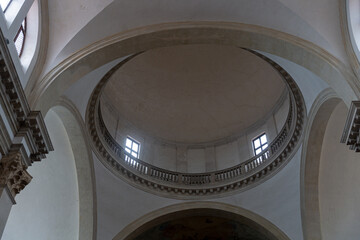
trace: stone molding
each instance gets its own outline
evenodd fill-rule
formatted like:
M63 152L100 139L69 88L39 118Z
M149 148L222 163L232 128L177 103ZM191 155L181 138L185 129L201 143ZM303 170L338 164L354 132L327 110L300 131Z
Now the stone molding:
M282 168L292 157L298 147L302 136L304 123L306 118L306 111L304 101L300 90L290 75L279 65L270 59L252 50L247 50L266 61L276 69L287 84L290 91L290 109L286 124L280 132L276 139L270 144L268 149L259 155L231 168L212 172L193 174L168 171L168 170L157 168L138 159L134 159L134 161L124 161L126 155L130 158L116 141L107 132L99 116L99 101L102 90L110 76L120 67L132 58L131 56L116 66L107 73L95 88L89 101L86 116L86 122L95 152L104 165L114 174L134 186L158 195L179 199L209 198L214 197L228 195L234 191L241 191L257 185L272 176Z
M321 148L324 132L328 121L333 110L341 100L331 88L327 88L320 92L313 103L308 115L308 120L304 130L304 137L301 154L300 177L300 182L301 216L304 239L321 239L319 200L318 190L319 172L320 164L319 160L321 153Z
M360 152L360 101L353 101L351 104L348 114L344 129L341 140L341 143L346 143L346 145L350 145L349 149L354 151L356 152Z
M10 153L1 159L0 166L0 185L7 188L8 192L9 192L13 202L15 202L15 196L19 193L31 182L32 176L27 172L27 168L26 164L22 161L22 153L19 151L10 152Z
M291 240L283 231L270 221L254 212L244 208L226 203L207 201L193 201L187 202L179 203L159 208L148 213L139 218L125 226L121 231L114 236L113 240L120 240L131 239L130 236L134 233L150 226L154 223L158 223L160 220L164 221L168 215L170 220L172 217L177 215L184 216L186 212L191 212L202 213L207 210L217 211L216 215L225 217L229 213L236 219L237 217L246 218L255 222L263 227L273 234L278 240Z
M26 170L34 161L39 161L44 158L46 154L53 150L53 147L42 116L39 111L31 111L18 75L7 46L7 38L6 40L0 30L0 107L4 114L0 116L0 137L2 138L0 144L0 151L1 155L0 160L0 184L7 187L13 199L31 180L31 177Z
M53 150L53 147L41 114L39 111L31 111L14 65L6 45L6 40L1 31L0 36L0 93L4 102L7 111L8 119L10 122L15 136L20 131L26 131L29 129L31 133L30 140L33 141L34 149L32 149L31 156L32 161L37 161L45 157L45 154Z
M71 146L73 150L76 168L79 193L79 212L80 216L79 235L79 240L85 240L96 239L97 233L97 225L96 188L95 175L93 163L93 153L91 149L89 138L87 134L87 130L83 119L80 113L71 100L63 96L52 109L58 116L61 120L64 126L70 141Z

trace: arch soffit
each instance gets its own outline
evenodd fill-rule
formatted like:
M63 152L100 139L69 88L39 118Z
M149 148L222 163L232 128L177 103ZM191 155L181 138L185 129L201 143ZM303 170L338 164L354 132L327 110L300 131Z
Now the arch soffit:
M95 178L91 149L86 139L86 131L80 114L70 101L62 97L57 103L57 105L51 108L60 118L65 128L70 141L74 156L77 176L79 197L79 240L96 239L96 199Z
M315 101L309 113L307 125L305 129L305 133L301 157L300 180L301 211L304 239L322 239L320 217L320 213L318 191L320 163L320 158L323 140L327 125L331 115L335 108L341 101L341 100L332 89L328 88L321 92Z
M312 43L288 34L258 26L248 24L213 22L187 22L185 23L173 23L153 25L128 31L106 38L87 47L74 54L59 64L44 77L37 85L29 99L31 106L41 110L45 114L68 87L91 71L115 59L135 53L159 47L186 44L220 44L237 46L270 53L285 58L306 68L325 80L348 105L351 101L360 97L360 85L351 70L328 52Z
M127 239L131 234L145 226L149 228L149 224L159 224L156 220L162 217L184 211L189 210L199 210L203 209L218 210L222 211L225 213L229 213L240 216L240 217L244 217L255 222L267 230L277 238L275 239L284 240L289 240L285 233L284 233L276 226L272 223L266 219L246 209L228 204L217 202L204 201L200 202L188 202L176 204L161 208L147 214L141 217L128 225L117 234L112 240L123 240Z

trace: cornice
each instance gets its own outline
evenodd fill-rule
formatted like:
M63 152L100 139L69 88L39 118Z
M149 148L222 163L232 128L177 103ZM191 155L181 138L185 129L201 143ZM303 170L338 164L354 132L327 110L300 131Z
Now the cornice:
M39 161L44 158L47 153L53 150L53 147L41 114L39 111L31 111L16 70L7 46L7 41L4 37L2 31L0 31L0 91L1 107L4 113L0 122L1 136L4 137L1 147L0 172L0 184L7 189L15 204L15 195L19 193L30 181L31 177L26 170L34 161ZM11 129L5 128L5 122L9 123Z
M40 161L48 152L53 150L53 147L41 114L39 111L31 111L12 60L9 52L6 46L6 41L1 31L0 38L0 51L1 49L0 62L1 90L3 98L9 107L8 115L13 125L14 132L16 133L21 129L26 128L30 129L32 137L31 140L35 143L36 147L32 153L31 157L32 161Z

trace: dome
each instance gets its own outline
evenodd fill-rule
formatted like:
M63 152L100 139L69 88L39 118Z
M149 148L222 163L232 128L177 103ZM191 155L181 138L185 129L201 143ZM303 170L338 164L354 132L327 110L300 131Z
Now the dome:
M210 45L184 45L158 48L132 55L119 63L104 75L92 94L87 113L89 131L100 158L114 174L147 191L160 191L166 196L190 199L194 196L211 196L228 194L233 190L245 189L249 184L263 180L289 159L292 152L297 146L303 128L304 106L302 95L292 77L276 63L265 56L252 50L226 46Z
M213 45L181 45L154 49L137 55L112 74L105 87L100 101L104 121L108 129L122 133L125 124L135 130L137 136L159 139L166 143L180 143L190 145L218 141L227 137L239 134L254 124L267 117L276 105L286 88L282 78L272 66L257 56L243 49L229 46Z

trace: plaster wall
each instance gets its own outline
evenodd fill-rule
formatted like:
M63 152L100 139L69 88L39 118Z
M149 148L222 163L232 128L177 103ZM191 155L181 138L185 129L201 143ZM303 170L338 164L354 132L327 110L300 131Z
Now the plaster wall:
M30 168L29 166L28 171L33 178L31 182L16 198L17 204L12 207L3 235L2 239L11 240L26 239L49 240L47 239L60 240L65 239L72 240L79 239L79 197L76 172L75 167L75 162L70 143L65 129L57 115L52 110L46 115L45 120L55 151L51 152L41 163L35 163Z
M114 0L104 0L100 1L94 0L81 0L77 1L69 0L48 0L49 22L49 41L48 58L53 59L69 41L73 38L76 33L82 29L85 25L108 5Z

